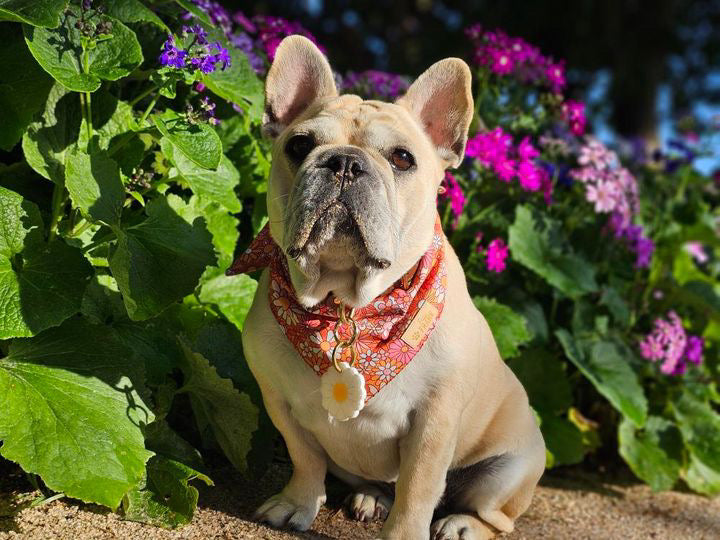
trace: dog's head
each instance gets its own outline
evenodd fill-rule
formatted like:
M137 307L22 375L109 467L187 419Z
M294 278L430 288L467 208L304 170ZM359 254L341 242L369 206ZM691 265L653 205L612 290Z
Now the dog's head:
M473 110L470 70L461 59L449 58L434 64L415 81L405 95L392 104L378 101L365 101L356 95L338 95L330 65L314 44L304 37L290 36L281 42L267 77L264 132L274 139L272 167L268 187L267 203L272 236L287 256L292 282L300 302L309 308L323 300L330 292L350 306L366 305L408 270L420 258L431 242L436 212L436 196L446 168L457 166L462 159Z

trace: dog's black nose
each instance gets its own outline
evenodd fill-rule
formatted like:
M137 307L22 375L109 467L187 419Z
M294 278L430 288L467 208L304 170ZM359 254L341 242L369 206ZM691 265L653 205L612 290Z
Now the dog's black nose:
M360 156L352 154L335 154L330 156L324 164L324 166L332 171L335 175L344 179L353 179L355 178L364 172Z

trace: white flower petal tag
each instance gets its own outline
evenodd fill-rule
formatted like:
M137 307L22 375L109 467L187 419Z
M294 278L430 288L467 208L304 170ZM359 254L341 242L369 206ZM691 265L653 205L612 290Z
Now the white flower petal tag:
M361 373L355 368L344 362L338 362L339 371L331 366L321 378L322 405L328 412L330 416L340 421L345 421L357 417L360 411L364 406L366 396L365 381Z

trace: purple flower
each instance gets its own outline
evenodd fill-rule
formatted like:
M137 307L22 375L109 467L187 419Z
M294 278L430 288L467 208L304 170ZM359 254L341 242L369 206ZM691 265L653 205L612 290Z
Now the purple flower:
M165 66L181 68L185 66L185 60L188 53L182 49L178 49L175 45L173 36L169 36L167 40L164 42L162 51L159 60L161 65Z
M652 362L662 361L661 370L664 374L673 375L680 375L686 373L688 361L698 366L702 361L702 354L704 343L703 339L697 336L687 335L680 319L674 311L670 311L667 316L667 320L658 317L654 322L654 327L651 333L646 336L639 343L640 353L646 359Z
M199 70L203 73L206 74L214 72L216 68L216 60L215 56L211 55L204 55L196 57L190 59L191 66L195 69Z
M385 100L393 100L403 94L409 86L409 81L403 76L376 70L370 70L362 72L349 72L344 78L342 82L342 88L344 92L355 93L365 98L369 98Z
M223 48L220 43L215 43L214 46L218 54L214 56L214 63L222 63L221 70L224 70L231 65L231 58L227 49Z
M253 34L257 32L256 26L246 17L242 11L238 11L234 13L232 18L235 23L242 27L244 31Z
M686 359L696 365L700 365L702 362L704 343L704 339L700 336L688 336L687 342L684 353Z
M203 27L198 24L190 26L182 26L182 33L186 35L191 33L195 35L195 39L198 44L202 45L208 43L207 38L207 31Z

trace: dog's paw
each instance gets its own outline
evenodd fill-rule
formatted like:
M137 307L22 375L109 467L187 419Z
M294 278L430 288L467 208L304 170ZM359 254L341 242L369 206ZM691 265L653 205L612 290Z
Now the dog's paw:
M431 540L488 540L496 535L478 519L472 516L464 514L452 514L444 518L439 519L432 524L430 534Z
M256 521L278 528L287 528L299 531L304 531L309 529L317 514L319 509L319 505L308 506L296 504L281 493L270 498L261 505L256 511L253 518Z
M375 519L385 520L387 517L393 502L392 498L388 496L376 486L366 485L361 487L353 494L349 498L349 510L350 514L354 519L365 522L369 522Z

